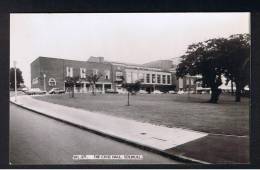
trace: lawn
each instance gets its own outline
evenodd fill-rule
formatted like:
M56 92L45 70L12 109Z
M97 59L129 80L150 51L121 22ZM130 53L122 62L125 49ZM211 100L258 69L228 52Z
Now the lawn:
M153 124L171 127L180 127L215 134L240 135L249 135L249 98L242 98L242 102L238 103L234 102L234 97L222 95L220 98L219 104L212 104L205 102L209 99L209 95L205 94L200 95L192 94L189 98L187 95L167 94L158 95L150 94L138 95L130 96L130 102L131 106L126 106L127 100L127 95L109 94L101 94L94 96L87 94L75 94L75 98L70 98L67 94L62 95L57 95L35 96L37 99L54 103L101 113L135 120L143 122L148 122Z

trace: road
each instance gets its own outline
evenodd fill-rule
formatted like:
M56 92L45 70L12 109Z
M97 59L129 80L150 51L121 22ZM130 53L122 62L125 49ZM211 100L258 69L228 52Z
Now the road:
M24 109L10 103L10 162L13 164L31 164L29 165L38 164L112 164L116 163L123 164L125 163L130 164L178 164L179 162L148 151L143 150L124 143L118 142L109 138L103 137L81 129L55 120ZM143 155L143 160L72 160L73 155L127 155Z

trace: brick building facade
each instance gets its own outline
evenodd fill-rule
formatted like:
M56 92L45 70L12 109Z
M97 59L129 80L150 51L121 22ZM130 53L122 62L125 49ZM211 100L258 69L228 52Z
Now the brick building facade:
M105 61L103 57L91 57L86 61L82 61L62 59L45 57L39 57L31 63L31 88L39 88L48 91L55 87L56 88L66 89L66 77L76 77L85 78L85 74L89 71L102 74L102 76L97 83L96 86L97 91L104 92L109 89L116 91L123 90L121 87L123 78L124 76L127 83L133 83L138 80L141 80L141 89L151 92L155 90L165 91L174 90L176 85L173 83L175 82L173 74L168 70L158 68L150 67L143 65L121 63L115 62L111 62ZM77 92L89 92L91 88L90 82L84 81L78 82L75 88Z

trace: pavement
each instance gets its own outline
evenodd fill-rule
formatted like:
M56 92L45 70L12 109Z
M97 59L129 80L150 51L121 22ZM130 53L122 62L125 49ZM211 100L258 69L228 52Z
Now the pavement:
M201 163L208 163L208 162L197 160L188 156L176 155L172 150L177 147L186 143L189 143L207 136L209 134L201 132L178 128L172 128L145 123L112 116L105 115L101 113L95 112L91 112L84 110L55 104L38 100L31 97L31 96L24 95L17 97L17 101L15 103L14 97L10 97L10 101L15 104L27 109L41 114L70 124L81 128L89 130L93 132L107 136L117 140L155 151L159 153L163 154L184 160L192 162Z
M70 125L47 117L17 106L11 103L10 106L10 118L9 153L9 162L13 165L63 165L96 164L100 165L109 164L115 164L119 165L126 164L165 164L169 164L173 165L178 164L183 164L183 162L174 160L156 153L150 152L137 147L102 136ZM124 158L124 155L130 156L131 155L138 155L142 157L138 159L85 159L80 158L81 155L88 155L89 157L92 155L119 155Z

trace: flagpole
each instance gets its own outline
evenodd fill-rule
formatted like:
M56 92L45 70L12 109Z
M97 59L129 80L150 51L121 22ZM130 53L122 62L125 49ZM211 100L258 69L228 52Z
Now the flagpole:
M14 63L14 73L15 75L14 74L15 78L15 103L17 100L17 81L16 68L16 61L14 61L13 65Z

